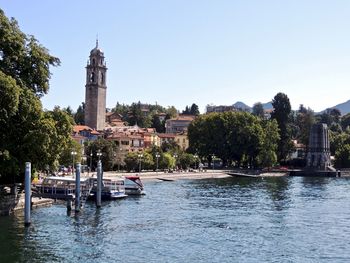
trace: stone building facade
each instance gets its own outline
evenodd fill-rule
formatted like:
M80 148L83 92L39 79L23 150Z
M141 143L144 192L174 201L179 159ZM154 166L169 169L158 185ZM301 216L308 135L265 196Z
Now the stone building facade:
M85 109L85 124L93 129L99 130L103 130L105 127L106 105L106 75L107 69L106 64L104 60L104 54L102 50L98 47L98 41L96 41L96 47L91 50L89 59L86 68L86 76Z

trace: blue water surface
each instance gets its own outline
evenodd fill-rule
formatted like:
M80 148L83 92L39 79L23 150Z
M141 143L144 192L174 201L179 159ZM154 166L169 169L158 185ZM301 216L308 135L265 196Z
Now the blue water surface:
M172 182L156 181L145 182L147 195L140 197L131 197L121 200L104 202L102 208L96 209L94 202L88 203L80 215L68 214L64 203L44 208L39 208L32 211L32 224L25 229L22 215L0 217L0 262L350 262L350 180L346 178L327 178L284 177L280 178L237 178L194 180L181 180Z

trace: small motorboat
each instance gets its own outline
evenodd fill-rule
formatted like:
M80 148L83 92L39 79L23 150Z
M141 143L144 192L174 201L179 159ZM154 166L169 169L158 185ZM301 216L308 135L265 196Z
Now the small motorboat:
M262 176L258 174L239 173L235 172L228 172L227 174L234 177L242 177L255 178L259 178Z
M139 176L126 176L125 179L125 191L127 195L144 195L145 193L143 184Z
M101 200L111 200L123 198L127 197L128 195L126 194L124 180L123 178L112 179L108 178L104 178L102 181ZM93 186L90 194L90 198L95 199L96 199L97 189L97 180L95 177L93 180Z

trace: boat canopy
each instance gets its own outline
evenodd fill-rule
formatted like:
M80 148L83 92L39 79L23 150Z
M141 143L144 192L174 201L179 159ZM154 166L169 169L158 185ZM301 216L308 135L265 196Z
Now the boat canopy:
M125 178L133 182L141 187L143 187L143 185L139 176L126 176Z

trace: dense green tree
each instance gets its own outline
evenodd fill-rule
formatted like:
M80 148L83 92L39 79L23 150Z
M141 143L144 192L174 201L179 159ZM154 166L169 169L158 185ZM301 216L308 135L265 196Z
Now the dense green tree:
M310 108L308 109L302 108L302 109L298 111L296 118L296 124L298 128L298 133L296 137L299 141L305 145L308 145L309 140L309 136L312 125L315 123L315 118L314 113Z
M198 115L200 114L198 104L197 106L194 102L191 106L190 110L190 114L193 115L199 116Z
M190 114L190 109L188 105L187 107L186 105L185 110L182 111L182 114Z
M179 166L183 169L187 169L192 166L194 166L195 162L195 158L194 158L193 154L185 153L183 153L179 155L179 159L178 160Z
M57 129L57 124L55 119L51 118L49 114L44 113L39 98L48 92L50 75L49 67L59 65L59 59L50 55L45 47L40 45L36 39L32 36L27 35L20 30L16 20L7 18L2 10L0 10L0 111L0 182L22 182L24 175L24 162L31 161L33 170L39 170L56 164L59 157L56 150L51 151L51 147L55 146L53 142L60 143L59 139L64 137Z
M71 139L68 144L66 148L61 152L59 162L62 165L67 166L65 167L73 166L73 160L74 158L74 167L76 167L76 163L82 163L82 146L77 142ZM73 158L72 151L76 153Z
M168 169L175 168L176 159L169 153L168 154L167 152L163 154L162 157L160 164L160 169Z
M274 109L271 115L271 118L276 120L279 128L280 138L278 145L278 149L277 153L278 161L285 160L293 147L291 135L290 122L291 107L289 99L287 95L283 93L279 93L273 98L272 104Z
M168 119L176 117L178 115L178 111L177 110L174 106L171 106L167 108L165 114L166 112L167 116L166 119Z
M171 142L164 142L161 146L162 151L165 152L178 152L180 150L180 146L174 141L169 141Z
M127 116L130 110L130 106L124 104L120 104L118 101L116 105L112 110L112 111L117 113L125 117Z
M84 125L85 123L85 104L83 101L82 104L78 106L78 108L75 114L74 115L74 120L77 125Z
M342 130L346 130L350 125L350 113L347 114L343 116L342 115L341 122Z
M330 109L325 110L323 113L322 113L316 116L317 117L316 120L318 123L326 123L329 128L334 127L332 128L338 129L338 126L332 124L340 124L340 121L341 113L338 109L334 108Z
M148 114L144 114L142 110L142 107L141 102L137 102L139 103L133 103L131 106L127 121L128 121L129 125L133 125L137 124L139 127L146 128L151 127L152 121L152 117Z
M112 170L113 167L116 163L115 156L118 150L117 147L114 142L101 138L98 138L98 139L89 143L86 148L86 153L91 153L93 154L92 159L92 169L94 169L97 167L97 163L99 159L101 160L103 169L105 171ZM102 153L101 154L100 158L97 154L98 153Z
M152 154L147 151L144 151L142 154L143 157L141 159L141 169L144 170L153 170L154 168L154 162Z
M329 136L330 134L330 139L329 137L330 143L330 147L331 155L333 155L334 156L338 148L339 150L343 145L350 144L350 130L348 129L343 132L342 133L330 131Z
M67 108L62 108L62 111L66 112L66 113L74 119L75 112L74 114L74 112L70 106L65 107Z
M186 105L185 110L182 111L182 114L185 114L196 115L196 116L200 114L199 110L198 105L197 106L194 102L191 106L192 107L187 106Z
M233 161L239 166L243 163L252 167L257 166L259 159L257 158L261 150L263 143L264 130L260 119L247 112L227 112L225 113L213 113L200 116L189 125L188 130L188 135L190 143L190 151L199 155L207 158L208 162L211 162L211 157L214 153L215 156L223 161L223 165L229 164Z
M339 149L338 147L335 153L335 166L338 168L349 168L350 166L350 144L346 144L344 145L340 145Z
M258 102L254 104L252 110L252 114L259 117L263 119L264 117L264 109L262 103Z
M263 128L264 130L262 146L258 156L259 161L259 165L260 165L264 167L270 167L274 166L277 162L277 157L276 153L278 148L277 142L279 141L279 136L278 125L276 120L270 120L272 121L267 121L263 123Z
M138 171L139 167L139 160L138 153L136 152L130 152L125 156L124 160L127 171Z
M10 76L16 81L16 84L22 88L30 89L35 94L40 97L47 93L49 89L49 83L50 75L49 66L55 66L60 64L59 59L50 55L47 49L40 45L34 37L35 36L27 35L21 31L16 20L14 18L8 19L0 8L0 51L1 56L0 63L0 69L5 75Z
M165 127L164 125L160 120L158 116L159 115L154 114L152 118L152 123L151 127L157 129L155 130L159 133L164 133L165 131Z

